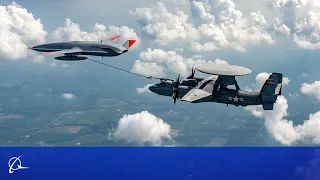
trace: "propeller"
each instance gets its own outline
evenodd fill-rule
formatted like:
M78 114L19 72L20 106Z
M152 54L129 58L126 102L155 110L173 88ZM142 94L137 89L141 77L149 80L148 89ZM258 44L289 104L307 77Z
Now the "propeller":
M196 71L193 65L190 76L188 77L187 78L187 79L191 79L194 78L195 72Z
M179 72L178 78L172 83L173 85L173 93L172 97L175 105L176 101L176 99L180 98L179 97L179 93L178 95L179 91L178 90L180 83L180 74Z

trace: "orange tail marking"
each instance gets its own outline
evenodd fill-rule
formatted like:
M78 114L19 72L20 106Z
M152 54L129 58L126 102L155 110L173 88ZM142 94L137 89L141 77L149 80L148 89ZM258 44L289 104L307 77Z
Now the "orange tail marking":
M109 38L111 39L108 39L112 41L121 37L120 35L116 35L116 36Z

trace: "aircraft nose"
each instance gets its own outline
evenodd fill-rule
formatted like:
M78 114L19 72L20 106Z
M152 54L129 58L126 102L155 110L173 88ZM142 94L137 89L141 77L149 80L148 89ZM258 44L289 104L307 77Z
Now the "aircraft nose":
M129 50L123 50L123 53L127 52Z
M157 86L153 85L148 88L151 92L155 92L156 91L156 87Z
M32 50L38 47L36 46L31 46L33 47L28 47L28 49Z
M35 45L37 46L28 47L28 49L35 50L36 51L40 48L42 48L42 45Z

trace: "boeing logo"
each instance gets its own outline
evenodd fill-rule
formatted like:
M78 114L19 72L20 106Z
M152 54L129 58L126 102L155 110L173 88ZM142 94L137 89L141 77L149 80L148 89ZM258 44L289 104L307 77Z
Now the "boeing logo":
M9 160L8 164L9 168L9 174L13 174L16 171L20 169L27 169L30 167L23 167L20 159L20 155L19 157L13 157Z

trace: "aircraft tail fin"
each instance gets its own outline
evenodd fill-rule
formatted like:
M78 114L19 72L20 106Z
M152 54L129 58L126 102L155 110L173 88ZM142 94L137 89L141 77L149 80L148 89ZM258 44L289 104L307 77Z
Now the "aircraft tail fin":
M279 73L272 73L269 77L265 82L260 92L262 100L263 109L266 110L273 110L274 103L276 102L277 98L277 96L282 94L282 82L283 74Z
M127 49L128 49L137 41L135 40L127 40L122 46L126 48Z

